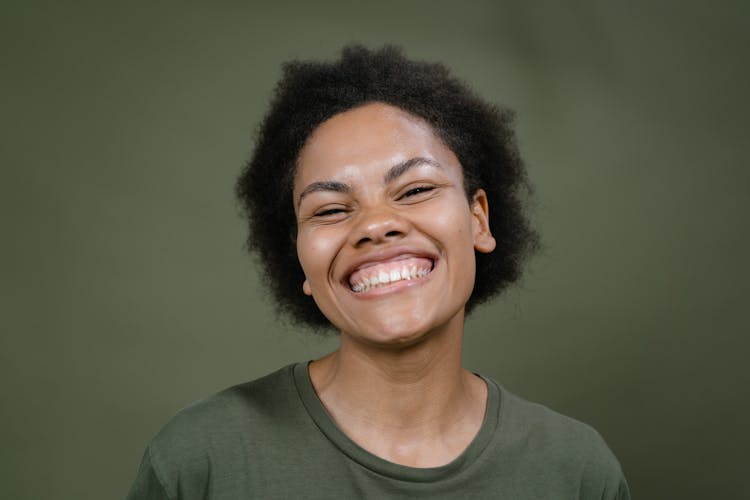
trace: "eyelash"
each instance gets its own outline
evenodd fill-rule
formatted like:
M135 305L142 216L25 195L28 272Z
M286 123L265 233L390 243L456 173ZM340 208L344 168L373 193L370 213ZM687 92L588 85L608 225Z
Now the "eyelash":
M402 196L402 198L405 198L417 195L421 193L427 192L431 191L435 189L433 186L420 186L407 190Z
M319 217L337 214L337 213L344 212L344 208L332 208L323 210L320 211L315 213L314 216Z
M433 186L419 186L406 191L401 197L401 199L410 197L434 190L436 188ZM314 217L324 217L334 215L345 212L347 211L343 208L330 208L323 210L319 211L313 214Z

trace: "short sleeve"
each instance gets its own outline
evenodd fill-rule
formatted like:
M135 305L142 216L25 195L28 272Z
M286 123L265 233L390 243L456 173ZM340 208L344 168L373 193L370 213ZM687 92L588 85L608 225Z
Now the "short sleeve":
M151 458L150 448L147 448L139 468L138 474L125 500L175 500L169 496L153 465Z
M596 432L594 442L599 442L600 444L587 462L584 468L581 480L579 494L579 499L604 500L631 500L629 489L628 485L619 462L606 445L600 435Z
M626 481L623 476L620 482L617 493L614 500L631 500L631 496L630 494L628 485Z

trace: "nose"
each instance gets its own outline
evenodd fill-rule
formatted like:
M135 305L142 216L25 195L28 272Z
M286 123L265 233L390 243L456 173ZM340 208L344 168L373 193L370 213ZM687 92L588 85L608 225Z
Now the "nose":
M358 247L364 246L370 244L381 244L392 240L396 240L404 237L408 233L410 226L409 222L403 217L393 211L388 209L381 208L364 211L359 214L357 224L353 229L350 237L350 241L353 246Z

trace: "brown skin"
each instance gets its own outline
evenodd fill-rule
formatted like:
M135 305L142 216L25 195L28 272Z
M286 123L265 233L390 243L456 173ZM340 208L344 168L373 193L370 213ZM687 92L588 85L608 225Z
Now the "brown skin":
M480 428L486 407L487 387L481 379L460 367L465 305L472 291L475 273L475 251L491 252L496 244L489 230L487 198L480 189L468 201L463 186L463 170L454 153L439 139L427 123L395 107L376 102L339 114L318 126L299 155L293 194L298 222L297 252L306 277L303 289L341 333L339 350L310 364L310 377L321 401L343 432L366 450L389 461L415 467L435 467L451 462L467 447ZM432 270L425 276L355 292L349 279L354 271L366 274L377 266L390 266L405 259Z

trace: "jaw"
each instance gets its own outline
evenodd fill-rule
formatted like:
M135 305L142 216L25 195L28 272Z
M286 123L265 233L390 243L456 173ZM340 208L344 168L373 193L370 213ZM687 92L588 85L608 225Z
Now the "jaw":
M366 292L357 293L345 287L342 294L337 299L340 306L335 308L343 314L336 320L336 326L347 336L357 341L384 347L403 348L445 329L452 330L456 324L459 330L463 331L463 301L452 300L453 291L447 285L445 277L446 269L438 260L430 272L423 277L415 280L401 280L386 286L373 288Z
M390 352L390 356L398 351L411 350L419 345L441 345L433 342L441 338L462 338L464 321L464 310L449 311L434 302L426 303L397 299L371 302L366 312L349 316L340 329L342 345L359 346L358 350L364 349L373 352Z

